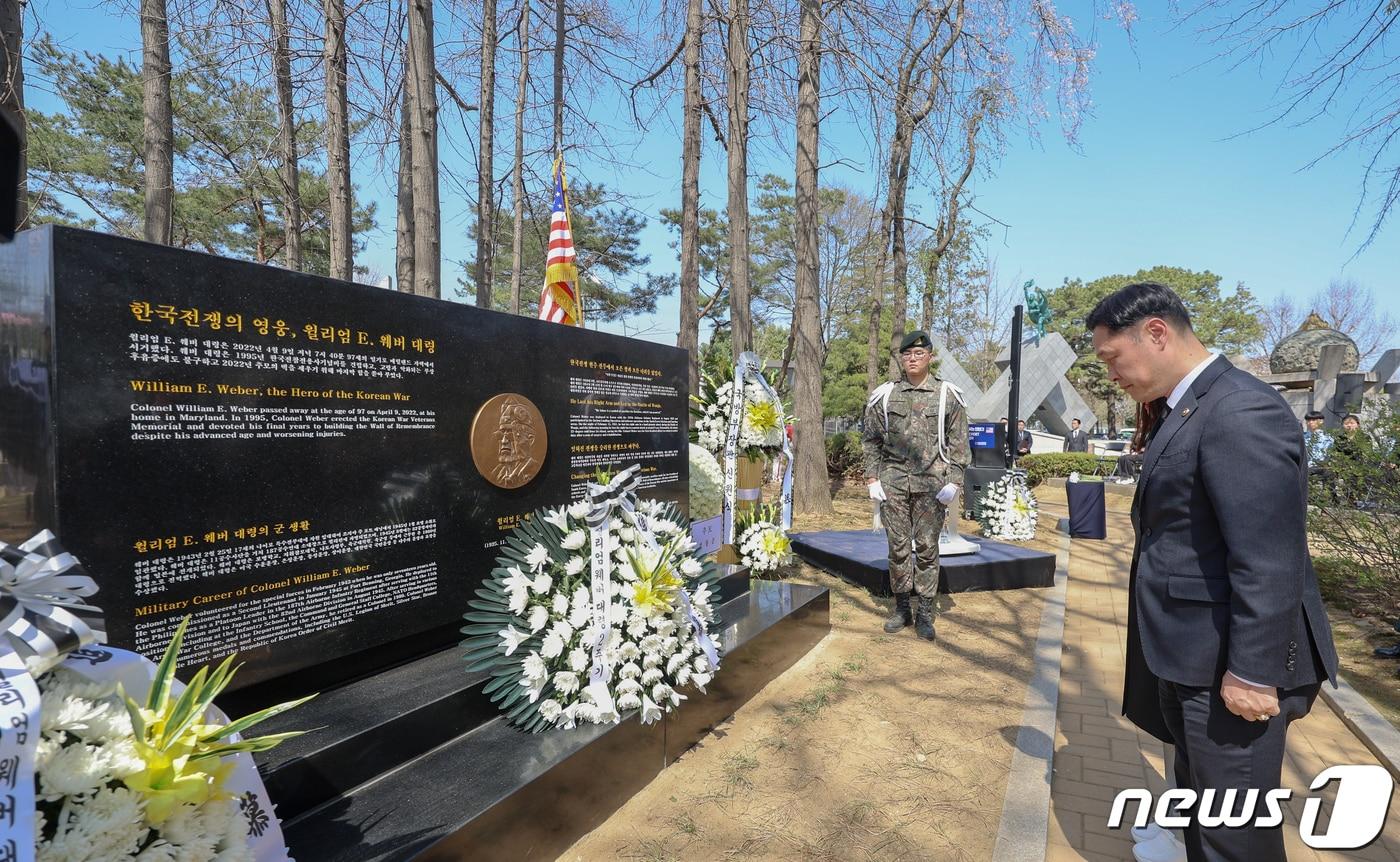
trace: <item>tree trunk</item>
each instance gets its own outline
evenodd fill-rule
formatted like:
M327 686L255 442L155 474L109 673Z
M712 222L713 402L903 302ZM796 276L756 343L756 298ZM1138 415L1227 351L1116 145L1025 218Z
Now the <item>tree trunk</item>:
M413 172L412 95L412 78L410 66L406 56L402 88L399 145L399 163L397 179L396 273L398 290L411 293L415 291L414 272L414 221L412 176Z
M289 36L286 13L286 0L266 0L272 32L272 61L278 112L280 160L279 179L282 193L284 232L284 263L287 268L296 271L302 270L301 207L294 109L293 104Z
M824 447L818 270L819 266L819 226L818 165L820 93L821 12L819 0L800 0L795 183L795 375L793 402L796 417L794 491L796 509L809 513L826 513L832 510Z
M481 66L480 91L477 236L475 269L476 303L479 307L490 308L492 303L495 236L494 163L494 107L497 28L496 23L496 0L482 0Z
M349 144L345 0L324 0L326 42L324 51L326 100L330 276L350 282L354 274L352 217L353 209Z
M13 121L19 136L17 205L15 216L16 229L23 229L27 220L27 120L24 109L23 53L23 6L20 0L0 0L0 32L3 36L3 55L0 59L0 107Z
M529 54L530 0L523 0L520 25L519 46L519 70L517 82L515 113L513 178L512 196L513 200L511 287L511 314L521 313L524 203L523 168L524 144L524 122L529 76Z
M437 122L438 104L436 94L435 55L432 0L410 0L408 17L410 66L413 85L412 140L413 244L414 294L441 298L440 265L440 214L438 181Z
M748 0L731 0L727 53L728 85L729 100L727 140L728 168L728 190L727 213L729 224L730 257L729 266L731 333L734 358L753 347L751 315L751 282L750 275L747 154L751 53L748 39L749 17Z
M173 231L173 112L171 100L171 68L166 0L140 0L140 20L143 49L142 80L143 84L144 211L144 239L155 243L170 244Z
M564 55L566 32L564 0L555 0L555 35L553 77L554 93L553 112L554 134L554 147L556 156L562 154L564 137L563 129L564 117Z
M700 47L703 30L701 0L687 0L687 10L684 64L685 71L683 121L683 172L681 190L680 325L677 344L688 353L688 379L690 392L697 392L699 384L699 304L700 284L698 250L699 246L699 199L698 178L701 155L701 110Z
M908 268L904 212L905 213L910 163L912 155L912 129L908 146L897 165L898 175L897 182L891 190L891 206L893 217L891 225L891 310L892 326L888 374L892 378L898 375L897 351L905 333L908 307Z

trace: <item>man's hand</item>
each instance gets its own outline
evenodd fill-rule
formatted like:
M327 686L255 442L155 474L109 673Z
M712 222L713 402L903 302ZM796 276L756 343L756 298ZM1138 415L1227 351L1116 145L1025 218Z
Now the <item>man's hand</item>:
M1270 686L1260 686L1249 684L1228 671L1223 676L1221 687L1221 696L1229 711L1248 721L1266 721L1270 718L1279 714L1277 688Z
M885 502L887 498L880 481L877 477L868 480L868 492L871 500L879 502Z
M937 501L945 506L952 501L957 494L959 489L957 485L953 483L947 483L938 493L936 496Z

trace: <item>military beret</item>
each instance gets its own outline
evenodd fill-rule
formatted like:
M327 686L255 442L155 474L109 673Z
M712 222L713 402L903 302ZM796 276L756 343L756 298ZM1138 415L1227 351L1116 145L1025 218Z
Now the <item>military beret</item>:
M919 330L907 334L902 341L899 348L900 352L916 347L928 349L932 349L932 344L930 339L926 332Z

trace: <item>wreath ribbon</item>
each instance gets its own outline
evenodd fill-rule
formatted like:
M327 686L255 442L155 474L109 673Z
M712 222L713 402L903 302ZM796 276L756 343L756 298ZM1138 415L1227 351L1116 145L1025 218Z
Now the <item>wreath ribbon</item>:
M95 609L83 600L99 589L75 557L64 550L52 532L45 530L18 546L0 542L0 811L10 811L11 826L0 840L0 858L28 862L34 859L35 806L34 791L35 754L40 731L40 698L35 675L59 662L63 656L97 640L90 626L66 608Z
M611 573L612 561L606 542L614 509L631 507L631 500L639 481L640 463L618 473L605 485L589 482L585 489L590 508L585 518L590 538L590 592L592 600L592 662L590 667L588 688L596 705L601 709L611 711L615 708L609 685L612 675L611 663L607 659L606 645L611 629Z

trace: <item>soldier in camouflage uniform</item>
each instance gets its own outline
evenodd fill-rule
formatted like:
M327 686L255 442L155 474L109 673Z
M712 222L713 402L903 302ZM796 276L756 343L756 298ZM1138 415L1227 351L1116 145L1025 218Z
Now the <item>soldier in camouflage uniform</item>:
M970 458L966 413L957 389L928 372L933 346L927 334L917 330L903 339L900 349L901 380L878 387L870 398L864 417L864 472L871 497L879 506L889 545L889 573L897 607L883 626L891 634L913 623L919 636L930 641L935 636L931 612L939 578L939 537L949 504L963 482L963 471ZM918 596L917 615L911 607L911 591Z

